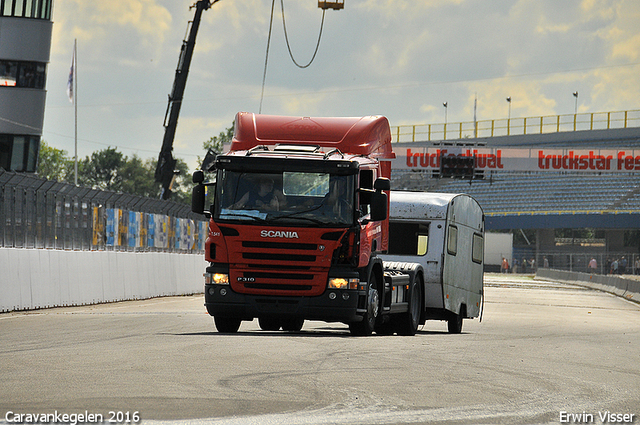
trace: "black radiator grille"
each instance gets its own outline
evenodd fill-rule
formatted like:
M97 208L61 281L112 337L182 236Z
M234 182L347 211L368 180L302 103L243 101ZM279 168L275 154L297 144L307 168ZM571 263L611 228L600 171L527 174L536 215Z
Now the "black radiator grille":
M246 248L255 248L278 249L301 250L317 250L317 244L302 243L288 242L275 242L253 241L243 241L242 246Z
M314 274L294 273L288 273L266 272L244 272L243 275L245 278L266 279L291 280L314 280Z
M312 255L301 255L288 253L284 254L271 253L253 252L243 252L242 256L245 259L262 260L279 261L283 261L287 262L292 261L313 262L316 260L316 256Z

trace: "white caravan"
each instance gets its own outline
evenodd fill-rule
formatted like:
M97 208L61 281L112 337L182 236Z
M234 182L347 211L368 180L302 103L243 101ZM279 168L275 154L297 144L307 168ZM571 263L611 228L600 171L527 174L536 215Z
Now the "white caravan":
M391 191L389 216L390 224L388 253L381 256L385 262L385 269L401 271L409 263L419 263L424 271L424 297L420 323L431 319L448 321L449 333L461 333L463 318L474 318L480 315L483 293L484 229L484 216L481 206L471 197L464 194L447 194L439 193Z

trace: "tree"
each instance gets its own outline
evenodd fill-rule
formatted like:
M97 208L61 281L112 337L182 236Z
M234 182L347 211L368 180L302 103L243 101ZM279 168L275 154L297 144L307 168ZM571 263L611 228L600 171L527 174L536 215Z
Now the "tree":
M231 126L224 131L220 132L218 136L213 136L208 140L203 143L203 149L208 152L210 150L217 154L222 153L225 145L230 143L233 137L235 125L235 121L233 121ZM202 165L204 159L198 156L197 162Z
M83 165L82 180L79 172L79 181L94 188L115 191L121 191L123 175L121 169L126 162L127 158L115 148L109 147L101 151L93 152L91 158L87 157L82 161Z
M152 198L160 198L161 185L155 181L154 176L156 165L156 159L143 160L135 154L130 158L125 156L115 148L110 147L94 152L78 162L78 184L96 189L108 190ZM67 151L48 146L43 140L41 145L37 171L39 176L52 180L74 184L74 160L68 157ZM181 159L177 159L176 169L180 172L174 184L172 200L181 203L190 204L191 177L186 162Z
M67 156L67 151L55 148L50 146L42 139L40 146L37 170L37 173L40 177L61 182L73 182L74 178L74 161Z
M120 190L125 193L134 194L141 196L153 198L158 198L160 191L160 184L156 182L154 177L155 169L155 161L148 159L144 162L141 158L134 154L131 158L125 158L125 162L120 168L119 173L122 177Z

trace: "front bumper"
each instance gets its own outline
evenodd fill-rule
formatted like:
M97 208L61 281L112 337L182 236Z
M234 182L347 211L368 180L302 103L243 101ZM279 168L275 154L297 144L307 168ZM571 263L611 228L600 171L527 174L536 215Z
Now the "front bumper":
M297 297L241 294L233 291L230 286L222 285L205 285L205 305L210 316L236 317L246 320L252 320L257 317L268 316L283 316L296 317L308 320L319 320L329 322L341 322L346 323L362 321L362 316L366 311L366 291L352 290L335 290L327 289L322 295L313 297Z

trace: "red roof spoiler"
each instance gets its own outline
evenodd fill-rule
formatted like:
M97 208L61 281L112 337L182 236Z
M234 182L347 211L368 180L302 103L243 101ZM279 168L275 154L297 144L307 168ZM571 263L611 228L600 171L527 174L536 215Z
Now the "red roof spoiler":
M291 144L302 145L318 145L324 147L337 149L344 153L363 155L379 159L391 159L395 158L391 145L391 136L389 124L387 118L383 116L353 117L298 117L263 115L245 112L240 112L236 115L235 124L235 131L231 146L231 151L247 150L259 145Z

